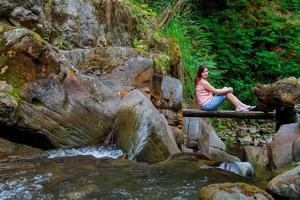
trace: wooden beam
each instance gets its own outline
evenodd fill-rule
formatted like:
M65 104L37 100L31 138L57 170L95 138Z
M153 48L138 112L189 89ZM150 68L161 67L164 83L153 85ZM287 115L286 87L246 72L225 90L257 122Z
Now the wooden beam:
M186 117L206 117L225 118L242 118L261 119L274 119L275 117L275 112L269 112L255 111L239 112L231 110L227 110L211 111L205 111L197 109L183 109L183 116Z

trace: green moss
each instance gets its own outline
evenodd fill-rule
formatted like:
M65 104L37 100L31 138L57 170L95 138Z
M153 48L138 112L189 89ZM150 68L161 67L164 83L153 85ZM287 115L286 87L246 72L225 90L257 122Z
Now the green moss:
M168 150L166 146L162 143L161 138L154 133L155 134L150 134L152 135L151 139L149 139L143 149L139 154L136 159L139 161L150 163L157 163L163 161L168 158L169 154L170 155Z
M21 54L16 54L18 53L14 51L16 50L11 49L8 54L13 54L13 57L9 58L8 56L2 55L0 59L3 67L0 69L4 69L0 75L0 80L4 80L9 84L16 88L22 87L24 83L30 80L34 79L35 72L34 71L32 65L33 65L32 61L23 55Z
M171 65L171 59L169 55L165 54L161 54L154 56L155 71L156 70L158 72L165 71L169 71L169 69Z
M138 117L134 110L127 108L121 108L116 115L116 141L117 145L124 149L127 152L129 152L131 148L132 148L134 144L133 143L135 140L137 136L137 132L140 125Z
M29 30L30 36L33 37L34 41L35 43L36 41L36 43L40 48L44 43L44 39L38 34L33 31Z
M181 52L179 47L176 43L172 42L171 41L169 45L167 45L167 52L169 56L170 56L172 61L172 65L175 66L180 62L181 56Z
M20 98L21 89L19 86L18 88L14 88L10 91L6 94L9 94L17 103Z

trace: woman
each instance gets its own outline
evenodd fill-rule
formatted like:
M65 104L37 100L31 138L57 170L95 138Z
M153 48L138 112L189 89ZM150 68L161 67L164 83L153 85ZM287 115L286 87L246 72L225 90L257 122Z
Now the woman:
M212 86L208 81L208 70L207 66L204 65L199 67L196 80L195 79L196 91L196 95L199 106L200 105L201 109L208 111L212 110L216 110L223 102L226 99L230 102L235 106L236 111L247 111L251 110L255 108L255 106L250 106L243 103L235 96L233 94L233 88L229 87L225 87L221 89L217 89ZM212 95L215 94L214 96Z

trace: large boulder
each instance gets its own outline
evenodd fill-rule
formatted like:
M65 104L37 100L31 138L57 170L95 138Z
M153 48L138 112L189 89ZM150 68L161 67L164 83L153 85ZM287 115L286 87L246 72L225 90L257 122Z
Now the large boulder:
M225 145L221 139L220 139L211 125L203 119L195 117L185 117L184 120L184 130L187 137L188 142L195 141L197 142L197 147L199 152L207 156L209 156L210 152L209 151L209 147L220 149L222 151L226 150L225 149ZM211 150L211 152L215 152L217 151Z
M69 63L62 54L42 39L35 33L25 28L13 29L4 26L0 35L1 41L1 57L0 55L1 71L0 78L3 84L1 92L1 123L31 130L32 132L39 133L46 135L53 145L57 147L73 147L99 143L111 130L120 99L117 93L114 89L105 85L95 78L77 74Z
M227 199L234 200L242 200L240 199L247 200L274 200L274 199L271 195L264 191L254 186L243 183L225 183L221 184L212 184L205 187L200 190L199 196L199 200L223 200Z
M104 50L90 50L92 53L87 54L78 64L88 63L97 65L100 69L105 66L98 63L94 63L87 61L102 56L102 60L109 60L114 63L114 59L120 61L112 64L112 68L103 75L99 77L80 69L83 73L77 72L72 63L68 59L72 56L65 56L73 53L64 52L63 54L44 41L35 33L25 28L15 29L11 29L10 27L2 26L0 38L1 38L1 54L0 58L1 68L0 81L1 79L0 89L1 123L30 130L36 133L44 134L55 147L73 147L89 145L101 143L112 130L115 123L115 115L119 109L120 101L122 95L120 89L124 88L127 92L136 88L142 89L146 87L150 88L151 76L153 68L153 61L148 57L136 56L132 49L120 48L108 48ZM125 62L121 62L122 58Z
M297 139L300 138L300 130L297 123L292 123L294 124L290 124L282 125L278 131L273 137L272 141L269 145L268 152L269 150L269 159L275 167L279 167L294 162L296 157L298 160L300 155L297 155L300 151L299 149L300 147L297 143Z
M293 169L285 172L272 179L268 184L267 187L268 191L269 191L281 197L299 199L300 197L300 166L298 166Z
M169 157L170 155L180 153L173 135L172 131L164 117L158 113L156 109L148 98L139 91L137 90L132 90L128 95L123 98L120 107L120 109L116 115L115 136L115 141L118 146L124 149L130 159L134 159L141 161L153 163L162 161Z
M266 107L273 107L273 108L277 105L288 105L293 106L296 104L300 104L300 78L290 77L289 77L271 84L260 85L256 86L254 90L254 94L258 97L259 101Z

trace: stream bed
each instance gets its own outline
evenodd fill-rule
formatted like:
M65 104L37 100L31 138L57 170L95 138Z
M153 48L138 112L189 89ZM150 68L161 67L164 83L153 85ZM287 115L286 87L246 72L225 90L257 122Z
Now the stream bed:
M198 199L198 191L203 187L212 183L233 182L242 182L257 185L261 185L261 181L256 178L245 178L224 170L208 166L209 161L205 160L194 160L191 155L181 155L167 161L157 164L152 164L140 163L133 160L122 159L123 154L122 151L112 146L102 146L98 147L93 147L77 149L57 150L51 150L33 158L25 157L11 157L0 162L0 199L18 199L22 200L33 199L108 199L116 200L123 199L130 199L134 200L138 199L160 199L187 200Z

